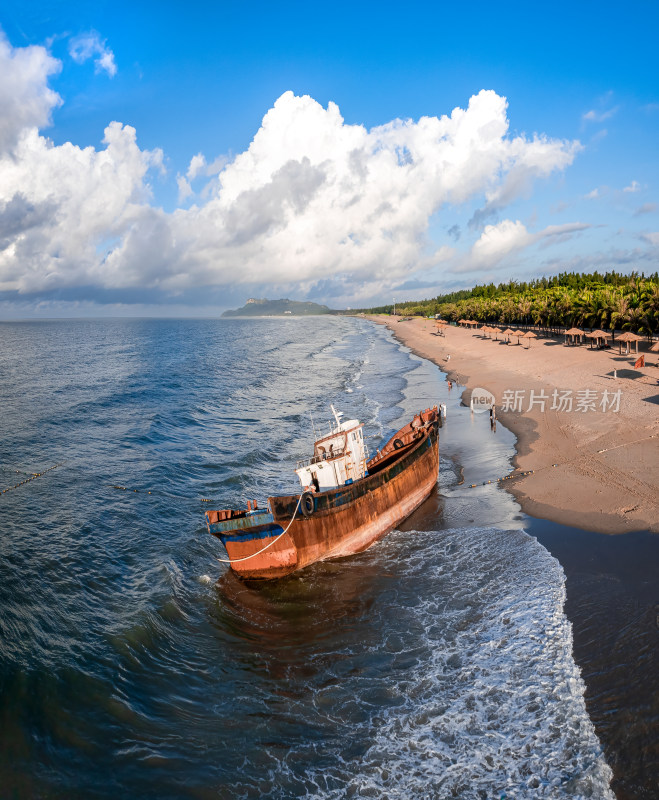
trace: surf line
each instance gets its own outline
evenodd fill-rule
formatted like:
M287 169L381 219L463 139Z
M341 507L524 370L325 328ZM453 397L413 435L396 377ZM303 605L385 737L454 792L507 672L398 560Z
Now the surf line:
M534 470L529 470L520 472L516 472L507 476L482 482L481 484L470 484L463 488L475 488L481 485L493 484L524 477L547 469L574 463L586 457L604 453L641 442L656 438L659 434L652 434L652 435L611 447L584 453L573 459L564 462L551 464L544 467L540 467Z

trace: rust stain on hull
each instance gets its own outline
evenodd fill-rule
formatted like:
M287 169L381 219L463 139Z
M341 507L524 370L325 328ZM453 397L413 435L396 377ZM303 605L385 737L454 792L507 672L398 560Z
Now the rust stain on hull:
M299 495L268 498L272 522L269 526L261 526L252 539L246 534L234 536L221 536L209 526L209 530L223 540L233 570L244 579L269 579L282 577L317 561L354 554L365 550L412 513L430 493L436 484L439 464L438 443L439 416L436 409L428 409L399 431L378 455L369 462L369 475L355 483L320 493L307 493L313 500L313 507L308 509L308 516L302 514L298 507ZM207 512L207 520L217 520L220 512Z

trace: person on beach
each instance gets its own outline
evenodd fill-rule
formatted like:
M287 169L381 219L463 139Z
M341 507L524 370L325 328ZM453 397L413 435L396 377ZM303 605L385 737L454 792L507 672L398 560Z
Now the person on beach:
M450 380L448 380L448 390L450 391L452 388L452 381Z

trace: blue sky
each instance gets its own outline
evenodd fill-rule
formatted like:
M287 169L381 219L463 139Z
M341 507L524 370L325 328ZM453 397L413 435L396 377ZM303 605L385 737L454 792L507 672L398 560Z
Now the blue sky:
M659 253L659 66L655 39L659 14L656 3L505 4L271 3L31 2L8 0L0 16L0 317L139 314L206 315L240 305L250 296L310 299L341 307L431 296L447 289L555 273L563 269L655 272Z

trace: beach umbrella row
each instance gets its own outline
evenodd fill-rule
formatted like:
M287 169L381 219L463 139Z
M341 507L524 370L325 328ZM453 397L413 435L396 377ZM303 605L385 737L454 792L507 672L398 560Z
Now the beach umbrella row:
M529 340L533 339L538 338L536 333L530 330L525 332L518 329L514 331L509 327L502 332L500 326L493 326L483 325L480 329L481 333L488 335L502 333L502 336L510 337L514 336L518 338L518 345L521 338ZM612 338L612 333L599 329L589 332L585 332L576 326L564 332L564 336L574 338L578 336L587 338L591 340L591 348L593 341L605 340ZM626 331L617 336L617 340L620 346L620 350L622 354L622 342L627 344L626 354L630 354L630 344L635 342L637 355L638 353L638 342L644 338L632 332ZM458 324L467 326L478 325L477 321L461 319ZM650 347L650 352L659 352L659 340ZM446 320L438 320L436 325L448 325Z
M531 339L537 338L537 334L530 330L526 332L519 330L514 331L508 327L501 335L510 337L514 336L518 338L518 343L521 338L529 339L529 347ZM502 331L496 326L488 326L486 325L481 328L481 332L487 334L491 334L493 333L498 335Z

